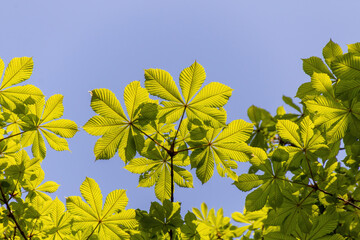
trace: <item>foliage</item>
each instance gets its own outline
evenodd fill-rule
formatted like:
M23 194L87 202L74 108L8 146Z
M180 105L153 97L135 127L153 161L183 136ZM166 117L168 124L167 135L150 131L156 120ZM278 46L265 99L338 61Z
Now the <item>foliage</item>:
M215 82L203 86L206 76L204 68L196 62L181 72L179 79L179 88L169 73L160 69L145 69L145 89L138 80L125 86L124 97L125 110L112 91L105 89L95 89L91 91L91 108L96 114L82 127L87 133L99 137L94 148L95 159L110 159L117 153L124 163L126 170L139 175L139 187L153 187L159 202L152 202L149 211L125 209L128 201L125 190L115 190L108 194L104 203L100 188L94 179L86 178L80 188L81 196L66 197L66 207L57 197L53 200L48 194L56 191L59 185L51 181L43 183L44 175L41 164L46 155L45 139L49 146L58 151L70 150L65 139L73 137L79 129L75 122L61 118L63 114L62 96L58 94L45 99L40 89L32 85L17 85L30 78L33 66L32 58L14 58L7 66L0 87L1 123L0 158L1 175L0 184L1 218L0 222L1 234L4 239L233 239L316 239L323 240L360 239L359 219L360 213L359 169L360 159L360 43L348 44L348 53L344 53L339 45L330 40L323 50L324 61L318 57L303 58L303 70L311 78L299 87L296 96L300 101L300 105L290 97L283 96L284 103L296 111L288 114L282 105L274 116L262 108L251 106L247 111L250 123L240 119L227 123L225 106L232 93L231 87ZM222 208L216 211L203 203L200 209L194 208L182 218L181 213L181 203L174 201L175 184L180 187L193 188L193 172L204 185L213 176L215 168L219 175L233 180L234 191L252 191L246 196L244 212L234 212L231 217L224 216ZM238 175L237 165L249 160L251 166L247 173ZM0 60L0 73L4 71L6 65Z

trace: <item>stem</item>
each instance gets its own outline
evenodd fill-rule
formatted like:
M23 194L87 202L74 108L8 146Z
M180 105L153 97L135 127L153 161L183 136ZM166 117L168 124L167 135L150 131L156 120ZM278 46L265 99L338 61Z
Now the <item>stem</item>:
M179 124L178 128L176 132L172 144L171 142L170 150L167 151L168 153L171 157L171 194L171 201L173 204L174 200L174 176L173 161L173 157L178 153L174 151L175 147L175 144L176 138L179 132L179 130L181 126L185 112L187 106L185 105L181 118ZM169 232L170 240L174 239L173 238L173 232L171 229Z
M309 168L309 171L313 182L314 186L317 186L317 184L314 177L311 169L309 160L306 153L306 149L305 151L305 156L308 168Z
M177 136L182 123L184 115L185 115L186 107L188 106L185 105L181 118L179 124L178 128L175 134L175 136L172 143L172 147L175 143L176 139Z
M350 201L344 199L344 198L336 196L337 199L343 201L345 205L350 205L359 210L360 210L360 207L356 205ZM335 195L319 188L318 189L318 190L328 195L333 196Z
M314 189L315 191L319 190L318 191L324 192L323 193L334 197L335 195L331 193L330 193L325 190L319 188L318 185L309 185L302 183L294 182L288 179L277 178L280 180L288 181L289 182L293 184L297 184L301 185ZM345 205L350 205L359 210L360 210L360 206L355 205L352 201L346 200L344 198L336 196L337 199L343 201ZM355 202L360 202L357 200L352 200Z
M300 201L299 205L302 205L305 200L314 192L317 190L313 189L312 188L312 192L311 190L308 195L303 199Z
M133 125L130 126L132 126L142 133L143 134L150 139L156 144L162 148L166 151L168 152L170 150L168 149L162 145L154 139L139 128L137 126Z
M8 136L4 138L0 139L0 142L13 137L20 135L26 132L25 130L24 132L22 132L12 135Z
M174 202L174 183L173 178L174 178L173 163L173 155L171 158L171 202Z
M87 240L90 238L95 231L98 226L99 226L100 222L99 221L93 230L90 234L86 239Z
M175 153L178 153L186 151L195 149L200 148L207 146L208 146L208 144L204 144L202 145L201 145L189 148L185 149L180 149L182 150L175 151Z
M23 238L27 240L28 239L26 235L22 229L21 228L15 217L12 212L8 201L6 198L5 193L4 193L2 188L0 184L0 189L3 200L3 202L4 202L9 213L8 215L14 222L20 233L23 237Z

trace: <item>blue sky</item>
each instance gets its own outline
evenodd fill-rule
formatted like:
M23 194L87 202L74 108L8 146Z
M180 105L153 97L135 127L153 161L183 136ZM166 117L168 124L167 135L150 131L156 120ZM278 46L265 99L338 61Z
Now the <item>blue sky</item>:
M360 2L356 1L291 1L250 1L230 0L224 1L202 0L163 1L144 0L122 1L118 0L98 1L87 0L69 1L19 1L2 1L1 6L0 56L7 64L13 57L32 56L35 63L33 75L28 82L41 88L47 97L59 93L64 95L65 118L75 120L80 127L94 114L90 107L90 96L88 91L97 88L109 88L121 99L124 88L130 82L136 80L144 81L143 70L149 68L160 68L169 71L176 80L181 70L196 61L203 65L207 74L207 83L215 81L223 83L233 88L233 95L226 107L229 122L235 119L247 119L247 108L253 104L275 113L277 107L283 105L281 95L294 96L300 84L310 80L303 72L301 58L321 55L322 49L330 38L346 50L346 45L360 41L360 16L358 12ZM80 195L79 188L86 176L93 178L99 183L104 195L115 189L126 189L129 200L128 208L148 209L151 201L156 201L153 189L137 188L138 176L123 169L123 163L117 156L108 161L94 161L93 147L97 139L82 130L69 142L71 152L59 152L49 150L43 164L47 180L53 180L61 185L56 195L63 200L65 196ZM243 209L246 195L235 188L230 179L221 178L216 175L204 186L196 179L194 189L176 189L175 199L182 202L183 212L206 202L208 206L216 209L223 207L226 215ZM247 171L248 164L239 164L239 173Z

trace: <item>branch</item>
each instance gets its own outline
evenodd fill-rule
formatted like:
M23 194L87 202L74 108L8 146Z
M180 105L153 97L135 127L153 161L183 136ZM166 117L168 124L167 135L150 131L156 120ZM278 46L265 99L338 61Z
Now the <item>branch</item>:
M309 171L314 185L317 186L317 184L315 180L314 176L311 169L309 160L306 153L306 149L305 151L305 156L308 168L309 168Z
M166 151L168 152L169 150L161 144L154 139L139 128L136 126L132 124L131 126L132 126L142 133L143 134L150 139L156 144L162 148Z
M337 199L343 201L345 205L350 205L359 210L360 210L360 207L356 205L352 202L341 197L337 196L336 197ZM318 190L326 194L334 197L334 194L328 192L319 188L316 190Z
M28 239L25 233L21 228L14 215L11 210L8 200L6 198L5 193L4 193L2 188L0 184L0 189L3 200L9 213L8 215L14 222L19 231L23 237L23 238L27 240Z
M175 136L171 145L172 151L174 148L174 147L176 139L177 136L183 120L183 118L185 114L186 108L187 106L185 105L181 118L179 124L178 128L175 134Z
M277 178L277 179L287 181L294 184L297 184L314 189L315 191L319 191L323 192L323 193L333 197L335 196L334 194L330 193L325 190L319 188L318 185L310 185L302 183L292 181L288 179ZM345 199L341 197L336 196L337 199L343 201L345 205L350 205L359 210L360 210L360 207L354 204L353 201L356 202L358 202L358 200L356 200L350 201Z
M25 130L24 132L22 132L12 135L8 136L4 138L0 139L0 142L13 137L20 135L26 132Z
M204 144L202 145L201 145L189 148L185 149L180 149L182 150L175 151L175 153L178 153L186 151L195 149L200 148L207 146L208 146L208 144Z
M95 231L98 226L99 226L100 222L97 223L97 224L90 234L86 239L87 240L90 238Z

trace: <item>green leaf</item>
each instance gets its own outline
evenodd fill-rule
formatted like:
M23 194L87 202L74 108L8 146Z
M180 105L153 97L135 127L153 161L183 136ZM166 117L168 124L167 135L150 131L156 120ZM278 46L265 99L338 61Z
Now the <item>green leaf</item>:
M296 105L291 98L284 95L283 96L282 98L285 103L293 108L299 112L302 113L302 112L299 106Z
M341 56L339 56L332 62L331 66L335 75L342 80L351 80L360 78L360 56L355 55L351 53L348 53Z
M112 158L115 154L116 150L117 150L121 140L126 132L126 128L124 126L123 128L119 128L114 131L110 132L106 132L103 137L100 138L96 143L94 148L94 152L96 159L96 160L101 159L108 159Z
M317 91L312 87L312 83L310 82L309 82L302 84L298 89L297 94L296 92L296 97L301 98L299 99L313 98L318 95Z
M44 140L41 135L39 131L34 131L34 141L32 144L32 152L35 158L36 157L42 159L44 159L46 155L46 148Z
M4 99L4 97L14 102L18 102L16 101L19 100L24 103L27 104L33 104L41 100L44 96L41 90L38 88L32 85L28 84L29 85L19 86L13 87L5 89L0 92L0 94ZM10 103L1 103L6 106Z
M359 94L360 90L360 79L356 79L352 80L343 80L345 81L340 80L337 84L335 90L335 96L340 99L342 100L346 100L355 98Z
M107 89L95 89L90 92L92 96L91 101L91 106L94 111L101 116L116 119L120 119L126 121L127 121L127 119L119 102L114 93Z
M99 219L101 217L102 199L103 195L102 197L101 191L97 183L93 179L86 177L85 181L84 181L80 187L80 191L82 195L86 201L90 206L95 213L96 211L96 215Z
M198 150L200 151L194 151L191 156L195 156L201 160L197 166L196 173L196 174L199 179L203 184L208 181L212 177L214 170L214 161L212 152L210 148L206 148L208 149L204 151ZM201 151L201 152L198 156L196 153Z
M330 38L330 40L323 49L322 54L323 52L323 56L328 66L331 66L332 61L336 59L337 56L343 55L343 52L340 46L336 43L334 43Z
M226 112L220 110L215 108L209 107L195 106L194 106L187 108L186 111L188 118L191 122L194 122L199 121L200 118L205 124L215 128L217 128L225 126L226 122Z
M5 66L5 65L2 59L0 57L0 79L2 77Z
M37 187L36 190L39 191L51 193L56 192L58 188L60 185L55 182L51 181L48 181L43 184Z
M70 222L71 224L71 216L69 212L65 212L65 207L63 203L56 197L54 201L53 202L53 210L50 214L50 217L54 227L53 232L55 232L55 237L52 239L58 239L57 236L61 239L65 239L67 236L71 235Z
M244 142L248 140L250 136L253 131L253 124L247 122L243 120L239 119L240 120L235 120L233 121L226 127L223 130L219 135L214 142L215 143L238 142Z
M5 73L2 82L0 86L0 89L3 89L19 83L29 79L32 73L33 66L33 62L32 58L26 57L23 57L19 58L13 58L8 65L5 71Z
M222 107L226 104L232 93L233 89L223 84L215 82L213 82L203 87L200 91L193 99L189 105L193 107L198 107L200 106L216 108Z
M73 220L72 225L73 229L84 231L87 231L89 228L93 230L91 234L93 233L97 235L102 239L109 237L112 239L128 239L129 235L120 226L127 228L132 228L136 227L137 223L135 219L135 211L131 209L129 210L124 210L128 200L124 190L116 190L112 192L107 196L104 207L102 207L102 196L98 185L93 179L87 178L80 187L82 195L86 201L86 203L82 201L80 197L68 197L66 200L66 205L68 210L73 216ZM91 236L87 236L88 239Z
M59 118L63 115L64 107L62 101L63 103L63 96L59 94L58 94L51 96L46 102L46 104L41 118L42 120L42 122L46 122Z
M334 97L334 91L332 85L332 83L328 75L327 74L319 73L314 73L311 78L311 81L312 87L322 94L330 96L330 97Z
M116 119L109 118L105 118L101 116L95 115L97 116L94 116L90 119L88 121L83 127L84 130L88 133L95 136L99 136L111 131L114 131L120 127L118 126L124 126L126 123L124 121Z
M234 182L234 185L239 189L244 192L249 191L254 188L257 187L263 183L263 180L260 179L258 175L252 174L243 174L238 177L238 181Z
M311 58L303 59L303 69L305 73L311 77L312 76L314 72L319 73L324 73L328 75L329 75L329 77L333 79L335 78L328 68L320 58L316 57L309 57Z
M301 147L301 142L300 137L298 132L299 126L294 123L288 120L279 120L277 124L276 125L278 132L281 138L290 142L298 147Z
M193 140L199 140L203 139L206 135L206 129L205 129L202 127L197 127L190 131L190 139Z
M355 43L353 44L347 44L349 54L350 53L359 54L360 52L360 43Z
M108 194L108 195L106 198L104 206L102 211L102 215L105 217L110 217L115 212L116 212L124 210L128 203L128 199L126 195L126 190L115 190Z
M312 230L309 234L309 239L317 239L321 237L334 231L338 224L338 216L337 218L336 214L332 215L328 214L323 214L316 218L316 222L315 222Z
M167 72L163 70L159 69L149 69L145 70L145 86L149 93L155 96L171 101L183 103L183 101L179 91L177 87L170 74Z
M191 99L201 87L206 78L206 74L204 69L200 64L195 61L190 67L184 69L180 74L179 81L185 101L185 103L189 103Z
M51 131L56 134L62 137L67 138L71 138L75 135L78 130L76 123L74 121L66 119L59 119L41 125L41 128Z
M133 81L125 87L124 94L124 100L128 115L130 119L130 121L134 121L136 111L139 106L144 103L150 101L148 91L144 88L142 88L139 81Z
M47 131L41 130L42 134L46 137L45 138L49 144L51 148L52 148L57 151L64 151L66 150L70 151L68 145L67 141L64 139L59 137L52 133Z
M156 180L155 189L155 194L158 199L163 202L166 199L170 199L171 193L171 180L170 171L167 166L168 165L163 165L157 181Z

